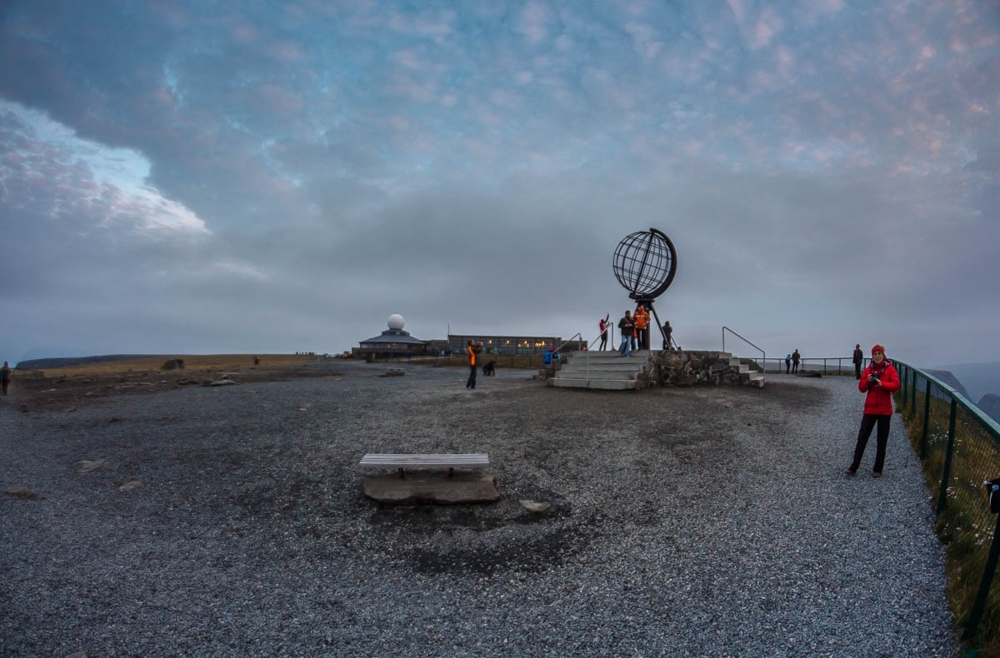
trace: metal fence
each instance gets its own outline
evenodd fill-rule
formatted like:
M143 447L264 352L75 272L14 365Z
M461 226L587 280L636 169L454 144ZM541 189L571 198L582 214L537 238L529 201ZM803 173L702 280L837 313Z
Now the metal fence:
M854 375L855 371L853 363L853 357L804 357L800 359L799 372L818 372L824 374ZM786 373L785 357L775 358L744 357L757 364L758 368L763 368L764 372L781 373ZM862 369L870 362L870 358L865 358L862 365Z
M903 362L892 360L900 375L902 385L896 396L897 408L907 426L910 439L921 460L937 518L935 529L947 549L948 594L957 625L962 631L962 639L986 655L1000 656L1000 583L993 577L1000 554L1000 515L990 512L988 480L1000 478L1000 425L954 389L932 375Z

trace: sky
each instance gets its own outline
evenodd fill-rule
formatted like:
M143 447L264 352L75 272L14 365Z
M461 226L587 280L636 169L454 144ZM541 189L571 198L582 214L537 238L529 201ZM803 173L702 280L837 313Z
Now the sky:
M289 0L271 2L0 0L0 359L117 354L341 352L386 329L390 314L403 314L406 330L425 341L454 334L515 334L594 338L606 312L615 320L634 305L611 269L615 250L626 235L654 228L668 235L677 253L677 275L654 307L684 349L720 349L724 325L774 358L797 349L806 358L850 356L855 344L883 343L888 355L919 366L1000 360L997 246L1000 242L1000 4L993 0L820 0L764 3L752 0L452 2ZM761 353L727 334L726 348L744 357Z

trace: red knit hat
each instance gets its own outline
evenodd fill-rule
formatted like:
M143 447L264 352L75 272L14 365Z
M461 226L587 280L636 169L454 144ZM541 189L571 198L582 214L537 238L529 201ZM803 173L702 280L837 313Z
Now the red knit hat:
M873 356L875 352L881 352L884 356L885 354L885 349L882 345L878 344L877 344L873 346L871 351Z

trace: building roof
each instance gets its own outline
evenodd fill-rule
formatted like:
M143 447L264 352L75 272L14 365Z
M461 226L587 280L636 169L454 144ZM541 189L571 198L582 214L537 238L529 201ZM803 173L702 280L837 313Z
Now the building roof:
M380 343L384 344L395 343L400 343L418 345L426 345L427 342L411 336L408 332L401 329L388 329L380 335L361 341L362 345L367 344Z

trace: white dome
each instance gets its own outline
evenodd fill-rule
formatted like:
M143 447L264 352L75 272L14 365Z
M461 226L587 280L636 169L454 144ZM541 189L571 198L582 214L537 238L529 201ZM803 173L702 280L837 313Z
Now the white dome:
M401 330L405 323L403 316L399 314L391 314L388 319L388 325L390 329L397 330Z

